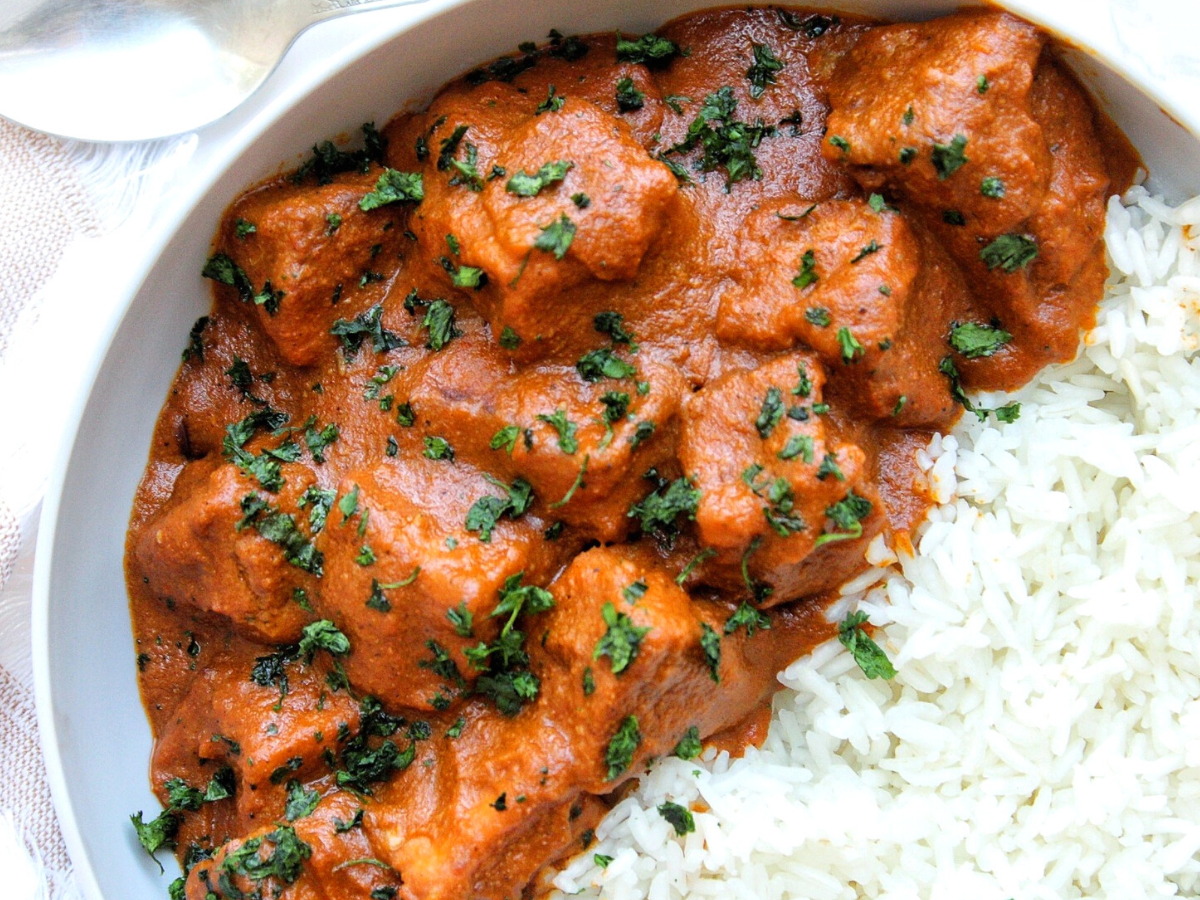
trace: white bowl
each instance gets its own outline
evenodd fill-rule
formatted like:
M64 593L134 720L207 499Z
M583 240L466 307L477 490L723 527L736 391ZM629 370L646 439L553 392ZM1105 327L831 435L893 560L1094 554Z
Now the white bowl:
M167 881L138 846L127 816L138 808L157 815L158 804L147 783L151 738L138 693L122 564L125 531L135 489L146 462L153 426L174 373L188 329L210 306L209 286L199 276L216 225L227 204L245 187L296 161L316 142L374 120L381 123L408 101L424 102L438 86L471 64L511 50L521 40L541 38L553 27L565 33L614 30L645 32L680 14L714 4L712 0L613 0L583 4L573 0L436 0L412 11L394 33L382 35L351 59L330 64L315 89L270 106L231 137L207 184L191 185L196 201L164 227L157 247L150 248L143 279L109 333L100 336L90 389L76 401L74 438L60 453L42 516L35 581L33 645L39 724L54 799L79 884L88 900L163 900ZM1130 83L1128 70L1078 49L1067 52L1070 62L1142 153L1158 188L1179 199L1200 192L1200 142L1162 108L1166 105ZM849 0L838 5L846 10L894 18L924 18L958 9L961 0ZM1000 4L1031 15L1026 0Z

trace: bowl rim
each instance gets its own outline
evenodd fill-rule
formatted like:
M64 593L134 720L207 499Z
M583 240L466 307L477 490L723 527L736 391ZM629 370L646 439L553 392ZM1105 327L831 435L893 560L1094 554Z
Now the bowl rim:
M475 0L421 0L401 9L408 15L388 21L383 10L376 14L383 27L372 33L362 28L360 37L310 65L302 75L203 130L202 139L221 143L188 182L178 188L167 211L155 219L153 234L139 253L132 254L122 288L113 294L122 298L113 305L102 323L68 407L62 437L53 458L36 530L37 539L32 581L31 640L35 706L41 752L55 812L78 887L89 900L108 900L101 891L76 818L59 749L59 734L55 721L49 644L51 580L55 564L54 545L66 483L82 423L103 364L130 309L168 245L176 238L187 218L221 178L264 133L312 96L323 84L412 29ZM995 7L1025 19L1052 36L1059 45L1081 53L1110 70L1200 143L1200 104L1184 108L1133 69L1125 56L1110 54L1072 36L1030 0L964 0L959 8ZM828 1L828 5L858 6L871 0ZM769 5L765 0L753 0L752 5ZM826 8L826 3L816 2L812 7ZM723 6L722 0L713 0L712 6Z

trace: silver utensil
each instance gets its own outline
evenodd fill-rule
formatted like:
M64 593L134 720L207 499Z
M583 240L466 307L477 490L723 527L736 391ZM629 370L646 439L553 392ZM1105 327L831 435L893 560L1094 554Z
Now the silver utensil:
M0 0L0 115L33 129L60 136L92 141L130 141L151 139L193 130L224 116L251 95L268 77L299 33L317 22L351 12L416 3L422 0Z

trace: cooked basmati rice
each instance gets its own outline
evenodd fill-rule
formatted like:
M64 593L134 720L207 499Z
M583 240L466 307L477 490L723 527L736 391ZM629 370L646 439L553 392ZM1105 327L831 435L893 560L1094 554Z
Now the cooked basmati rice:
M597 828L597 842L554 879L562 894L618 900L692 898L987 900L1086 897L1132 899L1200 895L1200 619L1195 611L1200 571L1200 370L1193 356L1200 344L1200 197L1174 209L1139 186L1109 204L1106 238L1112 275L1098 321L1076 362L1050 369L1018 394L1022 415L1010 425L965 416L952 435L934 439L921 460L938 501L920 532L916 556L896 560L880 542L867 555L877 568L847 587L833 617L855 604L868 613L899 673L892 682L868 681L836 641L785 670L766 744L737 760L709 749L700 761L662 760ZM668 799L694 808L696 831L681 838L655 808ZM605 869L596 864L594 853L613 857Z

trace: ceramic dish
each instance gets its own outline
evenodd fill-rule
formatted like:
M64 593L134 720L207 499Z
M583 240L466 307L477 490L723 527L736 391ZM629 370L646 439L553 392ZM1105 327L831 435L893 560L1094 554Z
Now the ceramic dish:
M132 810L158 811L147 777L151 738L138 693L122 565L124 536L134 491L144 468L152 430L190 325L210 308L209 286L199 276L220 213L242 188L299 161L312 144L338 133L352 133L363 120L383 122L406 102L423 103L439 85L461 70L556 28L566 33L621 29L639 34L688 11L713 5L711 0L620 0L582 4L566 0L438 0L410 10L391 34L377 34L350 58L324 62L314 89L272 104L230 137L205 182L190 186L194 200L162 228L157 246L150 248L141 282L107 332L99 336L89 389L75 402L73 439L61 451L44 508L35 581L34 650L39 720L52 791L79 885L89 900L162 900L167 882L138 845L127 819ZM1156 101L1130 82L1120 66L1079 49L1067 51L1068 60L1144 156L1158 189L1179 198L1200 192L1200 142ZM858 0L839 5L847 11L910 20L947 13L964 5L956 0ZM1022 4L1000 4L1029 15Z

